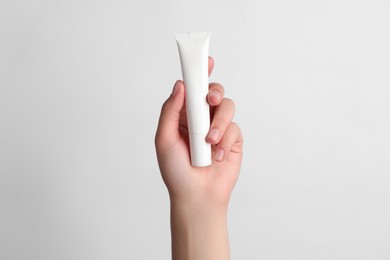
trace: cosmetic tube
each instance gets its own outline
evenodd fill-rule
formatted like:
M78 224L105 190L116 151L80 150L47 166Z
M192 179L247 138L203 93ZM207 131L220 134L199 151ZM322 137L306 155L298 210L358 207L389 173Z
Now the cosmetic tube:
M209 166L211 163L211 145L207 143L206 138L210 125L210 113L209 106L207 102L208 86L208 58L210 33L206 32L198 32L196 33L184 33L175 35L178 47L181 64L182 74L186 92L186 108L190 147L191 161L192 166L200 167Z

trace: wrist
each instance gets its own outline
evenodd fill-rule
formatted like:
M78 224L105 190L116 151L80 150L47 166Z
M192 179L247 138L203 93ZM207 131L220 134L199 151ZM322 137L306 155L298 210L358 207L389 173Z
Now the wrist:
M229 246L227 226L227 207L216 207L205 203L203 204L195 203L172 201L171 206L171 220L172 242L172 260L178 260L217 259L224 260L230 259L229 252Z
M206 201L192 201L172 200L171 198L171 219L174 218L174 220L180 221L184 224L189 225L206 224L216 222L227 222L227 214L228 210L227 205L211 203Z
M227 212L228 207L230 199L231 192L224 190L219 190L214 187L210 188L211 187L196 187L196 191L183 190L169 191L169 195L171 204L171 208L179 209L183 210L184 209L192 211L197 211L197 213L205 213L210 211Z

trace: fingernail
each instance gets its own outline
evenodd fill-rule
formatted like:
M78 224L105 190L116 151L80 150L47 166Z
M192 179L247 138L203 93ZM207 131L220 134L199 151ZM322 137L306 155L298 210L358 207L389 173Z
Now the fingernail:
M223 149L219 149L216 153L215 157L217 161L222 161L224 156L224 151Z
M208 137L208 138L212 140L213 141L218 141L219 136L220 134L218 129L214 128L209 132Z
M215 101L219 101L221 98L221 96L219 92L217 91L212 91L209 93L209 97L214 99Z
M179 86L180 82L181 81L177 80L173 88L172 93L171 95L174 96L176 95L179 89Z

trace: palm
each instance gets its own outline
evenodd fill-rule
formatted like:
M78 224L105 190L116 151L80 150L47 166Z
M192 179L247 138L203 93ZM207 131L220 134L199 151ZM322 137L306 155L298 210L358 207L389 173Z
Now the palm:
M242 158L242 137L241 132L237 125L231 122L234 115L234 102L223 97L223 86L217 83L211 83L209 86L210 90L207 98L211 108L211 124L210 129L217 129L219 133L217 138L212 138L211 131L207 138L212 145L212 154L213 160L211 165L207 167L195 167L191 166L187 120L185 106L185 89L183 83L178 81L170 98L165 102L160 116L160 120L156 135L156 148L159 165L162 176L171 196L177 198L199 198L203 196L203 199L224 203L228 202L231 193L238 177ZM209 61L209 73L211 73L213 66L213 62L211 58ZM219 152L223 151L222 156L217 156Z
M242 158L242 141L240 140L233 145L231 150L227 157L224 161L220 162L213 161L211 165L207 167L193 167L190 162L187 121L186 115L184 107L181 112L180 121L180 139L164 153L165 159L168 163L171 167L162 171L162 176L170 192L171 193L179 195L192 190L206 190L210 191L216 196L218 196L218 200L224 201L228 199L237 180ZM214 146L211 147L215 150Z

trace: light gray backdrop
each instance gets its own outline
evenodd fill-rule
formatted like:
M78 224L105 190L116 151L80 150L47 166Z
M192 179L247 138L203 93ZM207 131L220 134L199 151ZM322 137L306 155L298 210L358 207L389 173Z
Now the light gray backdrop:
M0 0L0 259L94 259L170 259L169 203L167 193L159 175L154 149L154 134L161 104L169 95L174 82L181 76L177 47L174 38L174 32L212 31L210 53L217 63L211 80L224 84L227 96L235 100L237 105L236 120L242 127L245 138L245 154L240 179L233 194L229 216L232 259L310 260L317 259L390 260L390 2L385 0L269 1L116 1L14 1Z

